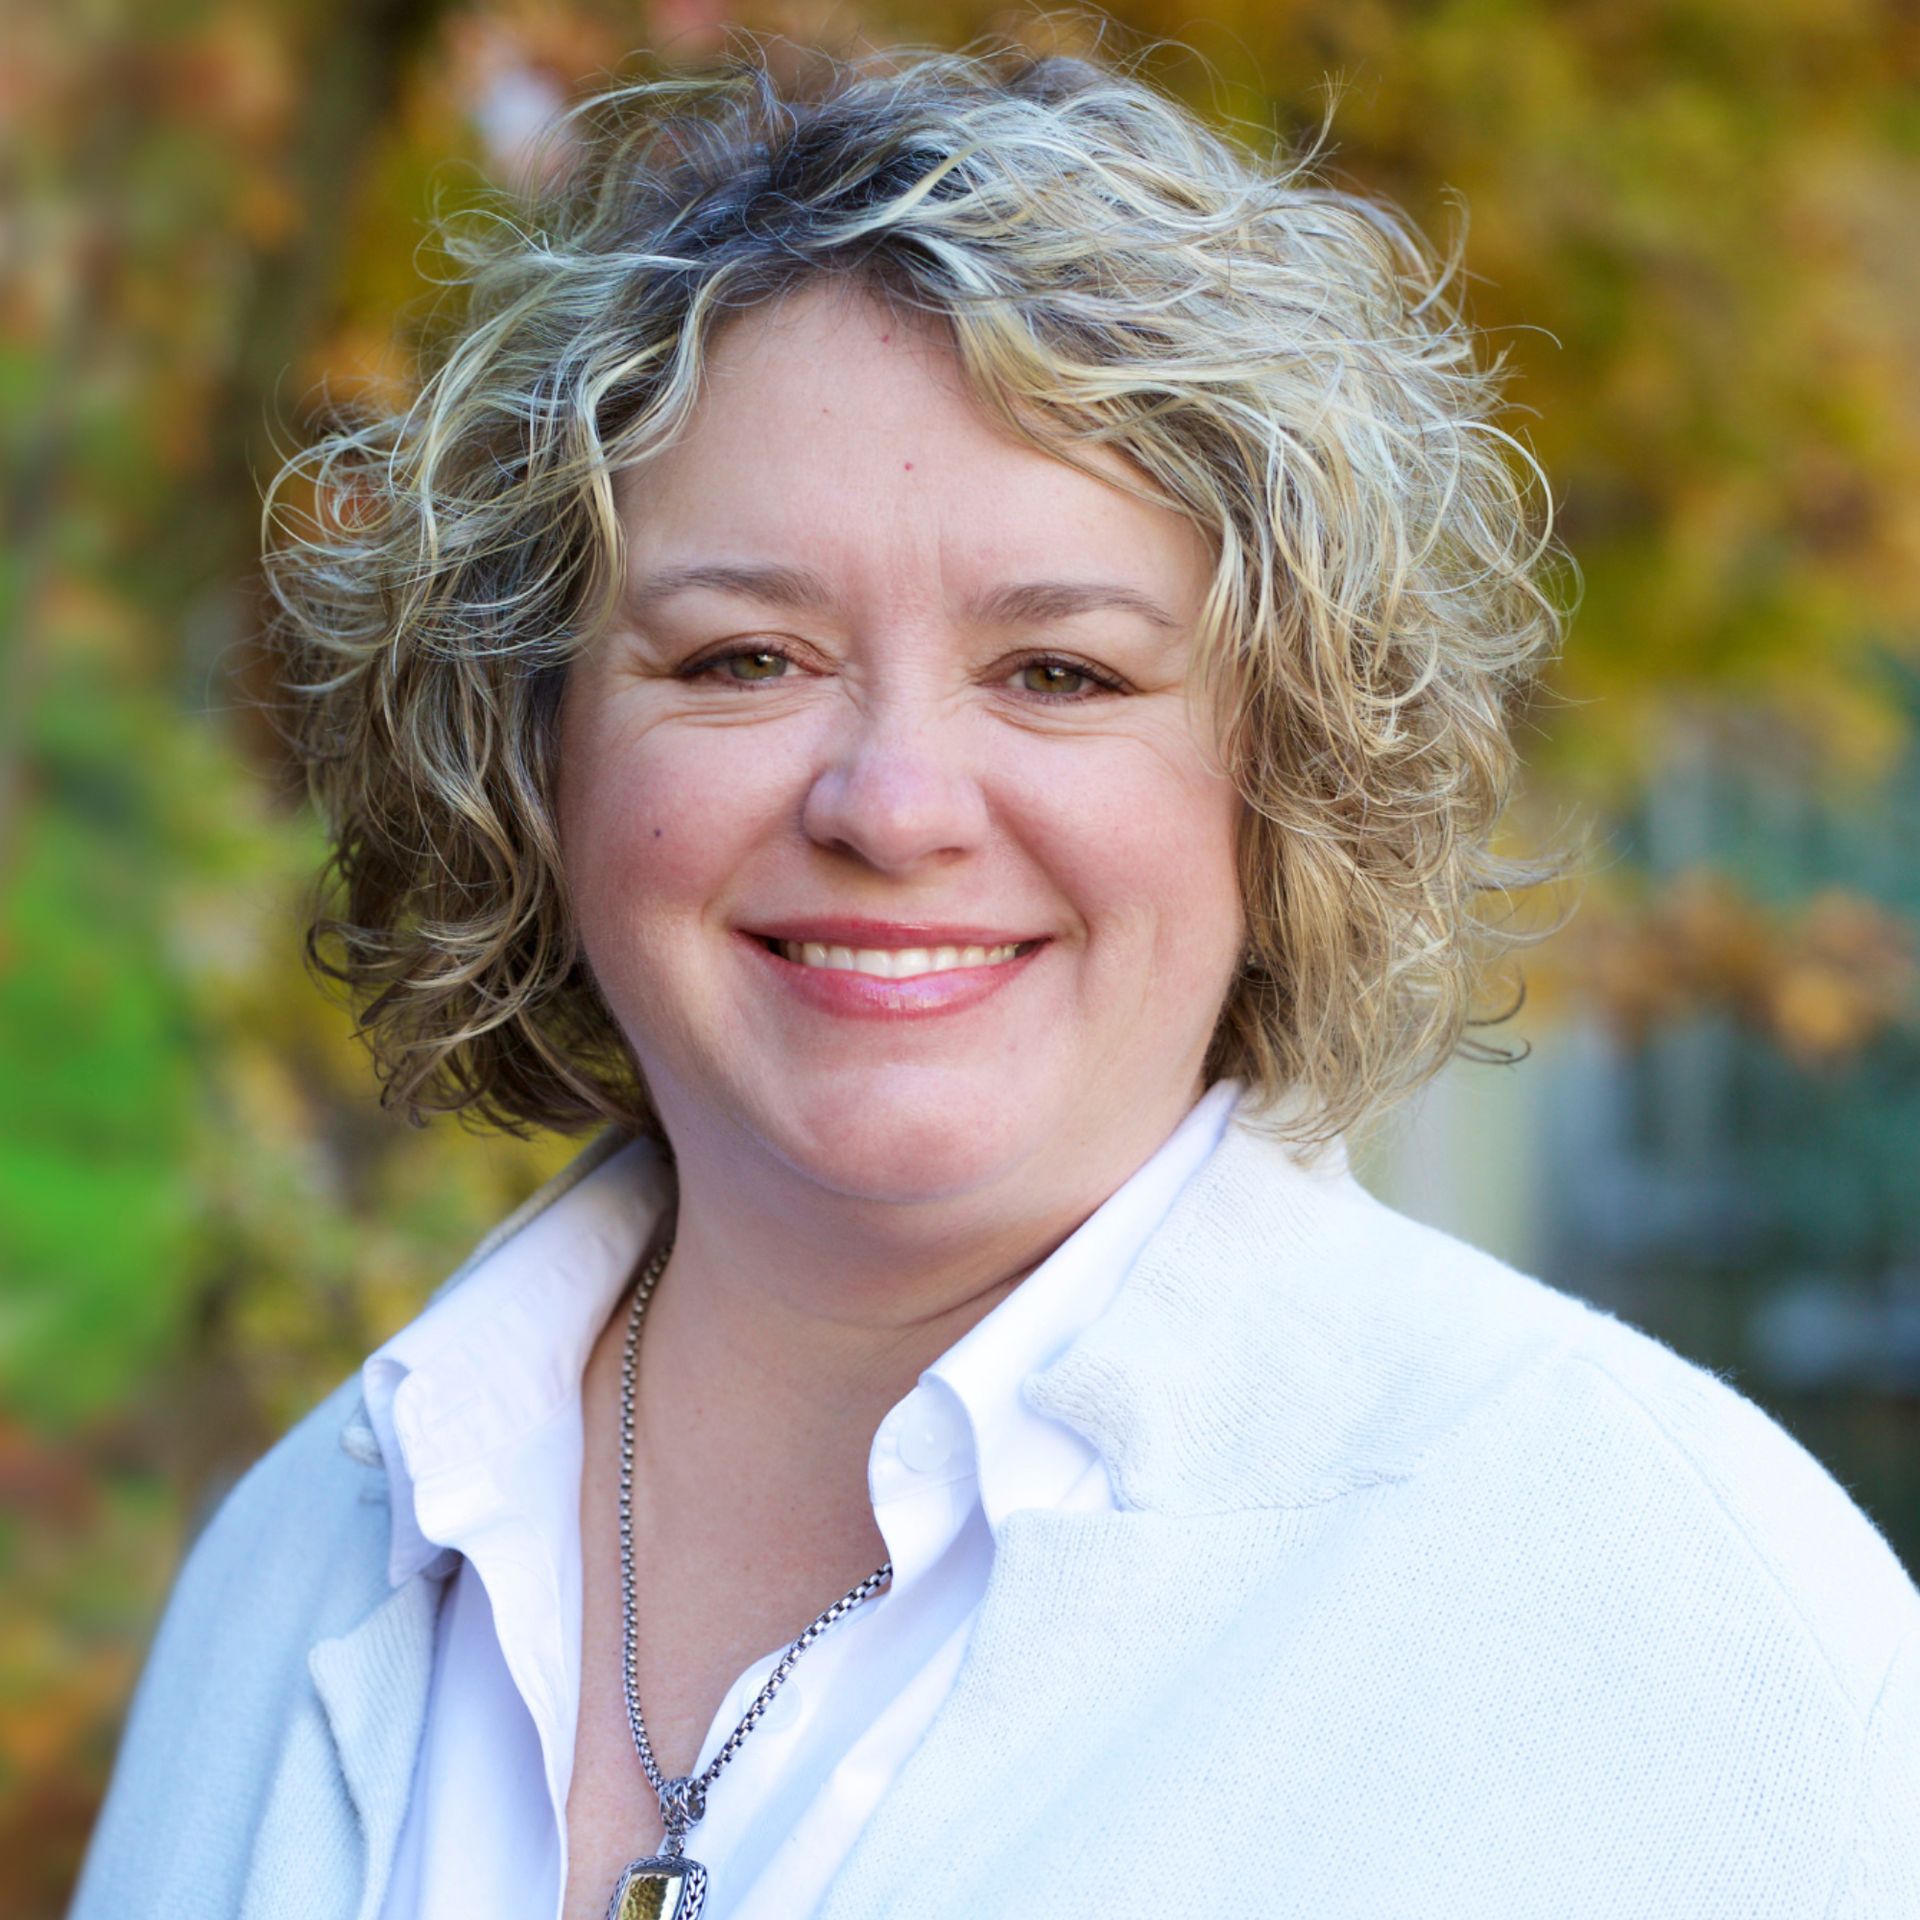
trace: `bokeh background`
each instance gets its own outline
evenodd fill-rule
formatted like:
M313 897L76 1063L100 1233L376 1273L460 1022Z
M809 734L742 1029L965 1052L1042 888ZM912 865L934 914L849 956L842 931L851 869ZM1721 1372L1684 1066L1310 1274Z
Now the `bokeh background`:
M62 1911L146 1640L185 1542L241 1468L417 1306L474 1237L571 1149L404 1125L380 1111L347 1017L302 976L298 926L319 842L258 702L257 489L318 398L401 383L427 317L419 247L429 209L513 177L552 111L607 76L708 61L734 28L778 35L776 61L912 38L954 46L988 30L1074 51L1097 33L1086 21L971 5L726 4L710 0L14 0L0 70L0 423L6 527L0 594L0 1910L25 1920ZM1511 837L1574 848L1579 911L1527 963L1520 1066L1458 1065L1366 1153L1366 1176L1393 1200L1635 1320L1736 1381L1823 1457L1914 1565L1920 1562L1920 749L1920 11L1900 0L1223 0L1205 11L1122 0L1108 44L1171 38L1147 71L1249 139L1310 137L1336 91L1333 166L1445 237L1470 213L1468 307L1511 366L1515 418L1551 473L1585 595L1564 661L1526 722L1530 780Z

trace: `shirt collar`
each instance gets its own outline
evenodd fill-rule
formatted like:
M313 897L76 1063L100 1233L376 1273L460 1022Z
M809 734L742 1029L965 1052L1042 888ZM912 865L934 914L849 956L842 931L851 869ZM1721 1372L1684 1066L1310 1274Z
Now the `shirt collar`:
M499 1238L417 1317L369 1356L362 1366L362 1396L390 1481L393 1527L389 1575L396 1586L439 1556L439 1548L420 1531L416 1494L420 1485L447 1472L470 1472L485 1455L512 1445L579 1396L586 1359L673 1194L671 1165L658 1143L637 1138L607 1155L509 1237Z
M418 1489L439 1475L471 1475L487 1456L511 1448L578 1396L586 1359L674 1195L671 1163L659 1144L645 1139L595 1148L515 1218L510 1232L496 1232L417 1317L369 1356L361 1371L366 1414L389 1478L392 1519L389 1578L398 1585L442 1556L419 1524ZM968 1441L946 1477L977 1477L982 1514L994 1531L1011 1510L1054 1504L1101 1455L1078 1426L1024 1397L1028 1378L1055 1362L1110 1307L1137 1259L1186 1185L1217 1147L1237 1105L1242 1085L1229 1079L1213 1085L1152 1157L992 1311L921 1374L922 1386L953 1398Z
M1157 1151L1044 1261L921 1375L950 1390L967 1417L983 1515L996 1533L1009 1511L1056 1503L1099 1456L1082 1434L1023 1398L1027 1379L1053 1362L1113 1303L1135 1261L1189 1180L1215 1149L1234 1111L1242 1087L1237 1080L1222 1080L1205 1093Z

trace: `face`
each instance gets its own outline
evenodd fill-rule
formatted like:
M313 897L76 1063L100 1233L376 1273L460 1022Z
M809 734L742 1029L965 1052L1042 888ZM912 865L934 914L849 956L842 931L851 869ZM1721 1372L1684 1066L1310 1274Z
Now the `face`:
M830 1192L903 1202L978 1192L1120 1142L1127 1169L1153 1148L1201 1089L1201 1065L1244 938L1234 859L1240 798L1213 754L1211 719L1185 690L1189 646L1211 570L1204 540L1181 517L1002 436L966 396L950 349L930 327L850 290L814 287L739 319L719 338L691 427L670 451L622 479L618 499L631 546L622 618L571 670L561 717L559 811L565 865L586 956L638 1059L674 1148L763 1156Z

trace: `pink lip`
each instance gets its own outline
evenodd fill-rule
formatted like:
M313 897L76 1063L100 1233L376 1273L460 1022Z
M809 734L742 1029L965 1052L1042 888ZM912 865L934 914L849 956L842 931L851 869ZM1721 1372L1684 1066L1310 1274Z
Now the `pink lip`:
M882 950L973 946L990 947L1023 943L1039 936L988 928L975 924L899 923L845 916L811 916L776 921L743 930L760 941L769 939Z
M856 937L841 933L782 933L775 935L740 934L741 944L767 968L776 986L812 1009L846 1018L892 1021L959 1013L1006 989L1032 964L1048 943L1040 940L1016 957L998 964L948 969L900 981L847 970L809 967L790 961L764 943L766 938L806 939L832 944L894 949L913 946L1013 944L1002 937L945 929L915 930L915 938L876 938L870 922L869 929ZM862 923L841 921L803 923L842 929ZM899 935L900 927L883 929Z

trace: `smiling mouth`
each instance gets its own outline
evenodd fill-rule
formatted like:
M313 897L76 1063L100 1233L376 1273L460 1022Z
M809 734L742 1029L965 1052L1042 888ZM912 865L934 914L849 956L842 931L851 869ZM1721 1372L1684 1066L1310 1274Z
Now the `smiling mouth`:
M867 948L762 937L761 942L769 951L794 964L811 969L852 972L898 980L963 969L1003 965L1031 951L1042 942L1034 940L990 946L945 946L893 949Z

